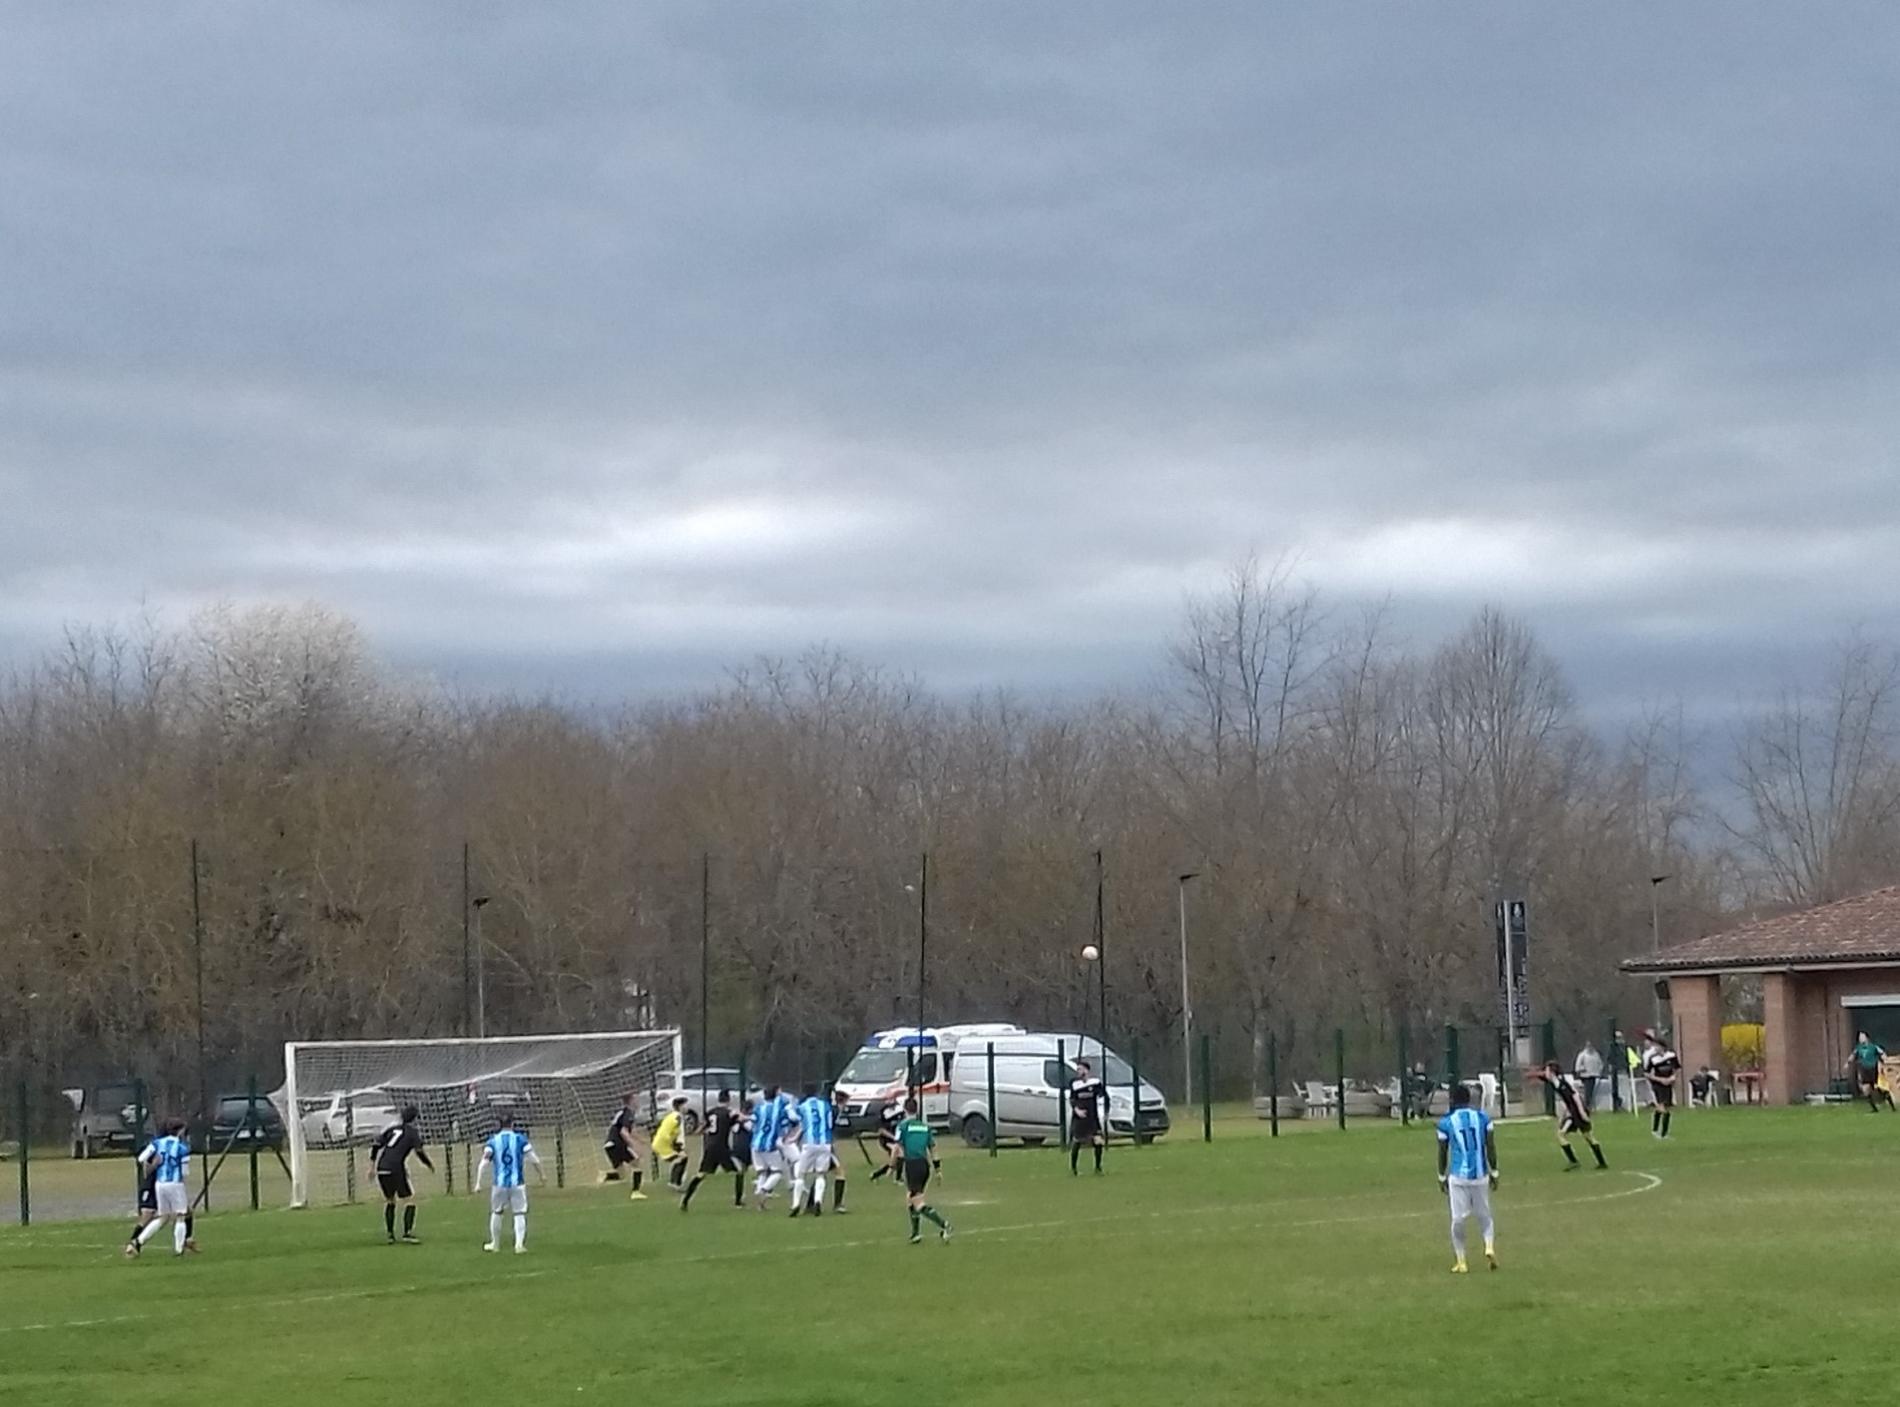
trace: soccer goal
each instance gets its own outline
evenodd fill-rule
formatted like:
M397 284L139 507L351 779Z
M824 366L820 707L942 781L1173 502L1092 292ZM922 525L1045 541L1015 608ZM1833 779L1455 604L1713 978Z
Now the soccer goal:
M284 1116L290 1148L292 1206L327 1205L369 1198L376 1190L366 1148L410 1103L418 1107L420 1132L449 1189L466 1185L481 1146L508 1113L533 1139L552 1176L558 1164L592 1173L598 1162L605 1129L627 1093L640 1095L642 1115L658 1118L662 1075L680 1069L681 1032L670 1030L463 1039L291 1042L285 1046L285 1085L274 1098Z

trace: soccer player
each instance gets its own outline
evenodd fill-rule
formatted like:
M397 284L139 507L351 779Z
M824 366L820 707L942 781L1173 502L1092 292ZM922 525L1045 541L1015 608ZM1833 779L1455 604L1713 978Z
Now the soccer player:
M1857 1042L1847 1063L1854 1074L1857 1084L1868 1103L1871 1112L1879 1113L1881 1062L1886 1053L1879 1045L1873 1042L1864 1030L1857 1034Z
M896 1127L896 1136L903 1160L910 1228L909 1242L916 1244L921 1241L920 1218L927 1219L939 1228L940 1238L948 1241L953 1228L926 1201L927 1188L933 1172L940 1172L940 1161L936 1155L934 1134L926 1121L918 1115L919 1103L914 1097L906 1100L903 1107L904 1117Z
M127 1247L128 1255L136 1254L139 1234L156 1216L157 1210L156 1178L157 1169L155 1162L139 1164L135 1225Z
M1108 1093L1104 1082L1093 1075L1090 1063L1085 1059L1077 1059L1074 1065L1075 1074L1070 1088L1071 1134L1071 1175L1078 1174L1080 1151L1086 1141L1092 1148L1095 1174L1101 1174L1106 1136Z
M894 1175L901 1169L902 1159L901 1148L896 1138L896 1130L903 1117L902 1107L896 1100L885 1104L880 1113L876 1138L884 1159L883 1163L874 1169L869 1178L874 1182L888 1175Z
M676 1193L682 1191L688 1156L684 1145L683 1124L684 1112L690 1101L686 1096L677 1096L672 1100L670 1110L661 1120L652 1140L654 1157L667 1166L669 1188Z
M833 1126L834 1106L829 1098L820 1094L816 1084L807 1084L797 1108L797 1117L801 1135L800 1150L794 1171L791 1214L794 1218L806 1209L815 1216L822 1215L828 1177L833 1161ZM811 1199L807 1201L808 1184L812 1191Z
M513 1113L502 1113L499 1131L488 1139L471 1191L479 1193L485 1173L493 1169L488 1241L482 1246L485 1252L497 1252L505 1212L513 1212L514 1253L524 1255L528 1207L525 1173L526 1166L533 1165L541 1187L547 1184L545 1171L529 1139L515 1129Z
M784 1146L789 1138L792 1119L790 1098L775 1085L769 1085L754 1109L750 1159L755 1172L754 1194L760 1210L765 1210L770 1197L784 1179L786 1164Z
M715 1106L708 1111L703 1130L701 1162L698 1169L686 1186L681 1201L681 1212L686 1211L697 1189L706 1178L717 1171L731 1173L734 1178L734 1206L742 1205L744 1180L742 1169L734 1157L733 1142L738 1118L731 1105L731 1090L720 1089Z
M833 1138L830 1171L835 1177L833 1211L838 1214L845 1214L848 1210L845 1204L846 1182L847 1175L846 1164L837 1151L837 1143ZM833 1122L834 1130L839 1118L844 1114L848 1100L846 1095L834 1086L831 1095Z
M391 1244L397 1244L396 1208L401 1203L403 1226L401 1241L407 1244L420 1244L414 1232L416 1208L407 1168L407 1159L413 1153L432 1174L435 1170L423 1144L417 1125L419 1114L415 1105L402 1108L400 1122L384 1130L371 1145L370 1154L385 1201L384 1216L387 1240Z
M187 1251L196 1252L188 1177L191 1152L184 1136L187 1125L183 1119L173 1118L164 1124L165 1134L154 1139L138 1156L139 1167L150 1169L154 1189L153 1212L125 1247L127 1257L136 1257L169 1219L173 1222L174 1254L182 1257Z
M1680 1071L1680 1059L1653 1030L1644 1032L1644 1051L1642 1067L1652 1092L1652 1136L1661 1139L1669 1138L1675 1088Z
M1557 1140L1566 1158L1565 1172L1580 1166L1570 1140L1573 1134L1580 1134L1592 1150L1598 1170L1606 1169L1607 1165L1602 1149L1594 1137L1586 1100L1587 1081L1563 1074L1557 1061L1552 1060L1546 1063L1543 1077L1555 1093L1557 1101Z
M641 1189L646 1155L641 1146L640 1120L636 1111L637 1094L630 1092L623 1096L622 1108L615 1114L607 1133L604 1148L609 1164L609 1171L602 1175L602 1181L618 1181L623 1168L628 1169L632 1187L629 1200L646 1200L647 1196Z
M1450 1094L1451 1110L1437 1125L1437 1164L1439 1185L1449 1193L1451 1243L1456 1257L1452 1273L1468 1274L1464 1223L1474 1215L1479 1221L1487 1264L1493 1270L1499 1269L1495 1249L1495 1228L1489 1193L1497 1187L1499 1178L1492 1121L1483 1111L1470 1108L1470 1089L1462 1083L1453 1083Z

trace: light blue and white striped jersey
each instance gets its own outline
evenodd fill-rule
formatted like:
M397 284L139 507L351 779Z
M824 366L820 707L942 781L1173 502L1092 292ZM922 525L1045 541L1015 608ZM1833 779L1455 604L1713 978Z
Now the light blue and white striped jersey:
M752 1145L754 1151L769 1151L777 1148L786 1130L789 1121L787 1116L792 1108L792 1099L786 1094L781 1092L770 1100L762 1100L755 1110Z
M1486 1151L1486 1140L1491 1128L1491 1118L1480 1110L1468 1106L1452 1110L1438 1122L1438 1139L1449 1146L1448 1177L1465 1181L1478 1181L1487 1178L1490 1172Z
M173 1135L166 1135L154 1139L139 1157L142 1162L149 1162L154 1166L154 1182L161 1184L176 1184L187 1182L190 1156L189 1146L185 1140Z
M486 1150L493 1167L494 1179L493 1185L498 1188L511 1188L525 1186L525 1163L533 1148L528 1138L518 1130L504 1129L491 1136L486 1142Z
M802 1139L805 1145L830 1145L833 1141L834 1110L830 1099L820 1096L813 1096L800 1101L797 1110L802 1132Z

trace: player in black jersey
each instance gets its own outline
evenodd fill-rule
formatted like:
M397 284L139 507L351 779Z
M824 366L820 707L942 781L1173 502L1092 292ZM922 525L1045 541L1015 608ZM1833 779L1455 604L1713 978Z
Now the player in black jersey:
M157 1215L157 1161L139 1164L138 1171L136 1217L134 1230L128 1245L128 1254L136 1255L140 1246L139 1235Z
M1678 1056L1653 1030L1643 1034L1645 1047L1641 1068L1648 1081L1652 1094L1652 1135L1660 1140L1669 1138L1675 1090L1681 1066Z
M1079 1058L1074 1065L1075 1074L1070 1087L1071 1135L1071 1175L1078 1174L1080 1151L1086 1141L1092 1148L1095 1173L1101 1174L1106 1136L1108 1093L1104 1082L1093 1075L1090 1062Z
M1592 1122L1585 1100L1585 1085L1574 1077L1564 1074L1558 1062L1553 1060L1546 1063L1542 1076L1555 1095L1557 1103L1557 1140L1566 1158L1565 1172L1580 1165L1570 1141L1573 1134L1580 1134L1592 1150L1598 1169L1606 1169L1607 1165L1603 1152L1593 1133Z
M622 1106L612 1120L604 1142L604 1149L610 1169L602 1175L601 1182L618 1181L623 1167L627 1170L632 1186L630 1200L646 1200L646 1194L641 1190L647 1154L644 1144L645 1137L636 1108L638 1095L630 1091L623 1098Z
M681 1202L681 1211L686 1212L699 1185L715 1172L728 1172L734 1177L734 1206L743 1206L744 1172L732 1153L734 1135L740 1121L731 1104L731 1090L721 1089L715 1105L707 1113L703 1129L702 1152L699 1167L686 1186Z
M896 1129L903 1116L902 1106L897 1101L888 1101L880 1111L876 1138L885 1160L870 1174L870 1180L874 1182L888 1175L894 1177L901 1168L902 1160L901 1147L896 1137Z
M371 1145L370 1154L385 1201L384 1220L389 1243L396 1244L396 1209L399 1202L403 1211L402 1243L417 1244L419 1239L414 1233L416 1211L413 1192L407 1170L407 1159L412 1153L432 1174L435 1170L424 1147L417 1125L419 1114L416 1106L408 1105L401 1112L401 1122L384 1130Z

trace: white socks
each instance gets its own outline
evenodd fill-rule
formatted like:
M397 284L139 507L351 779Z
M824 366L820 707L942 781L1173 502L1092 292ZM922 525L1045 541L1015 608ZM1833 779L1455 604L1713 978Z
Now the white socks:
M182 1218L173 1221L173 1236L175 1253L183 1254L187 1237L186 1227Z
M503 1219L501 1213L491 1213L489 1221L489 1245L499 1245Z
M155 1219L142 1228L137 1237L137 1242L141 1247L151 1240L163 1227L164 1221Z
M515 1245L517 1251L524 1250L527 1222L526 1214L516 1213L513 1218Z

